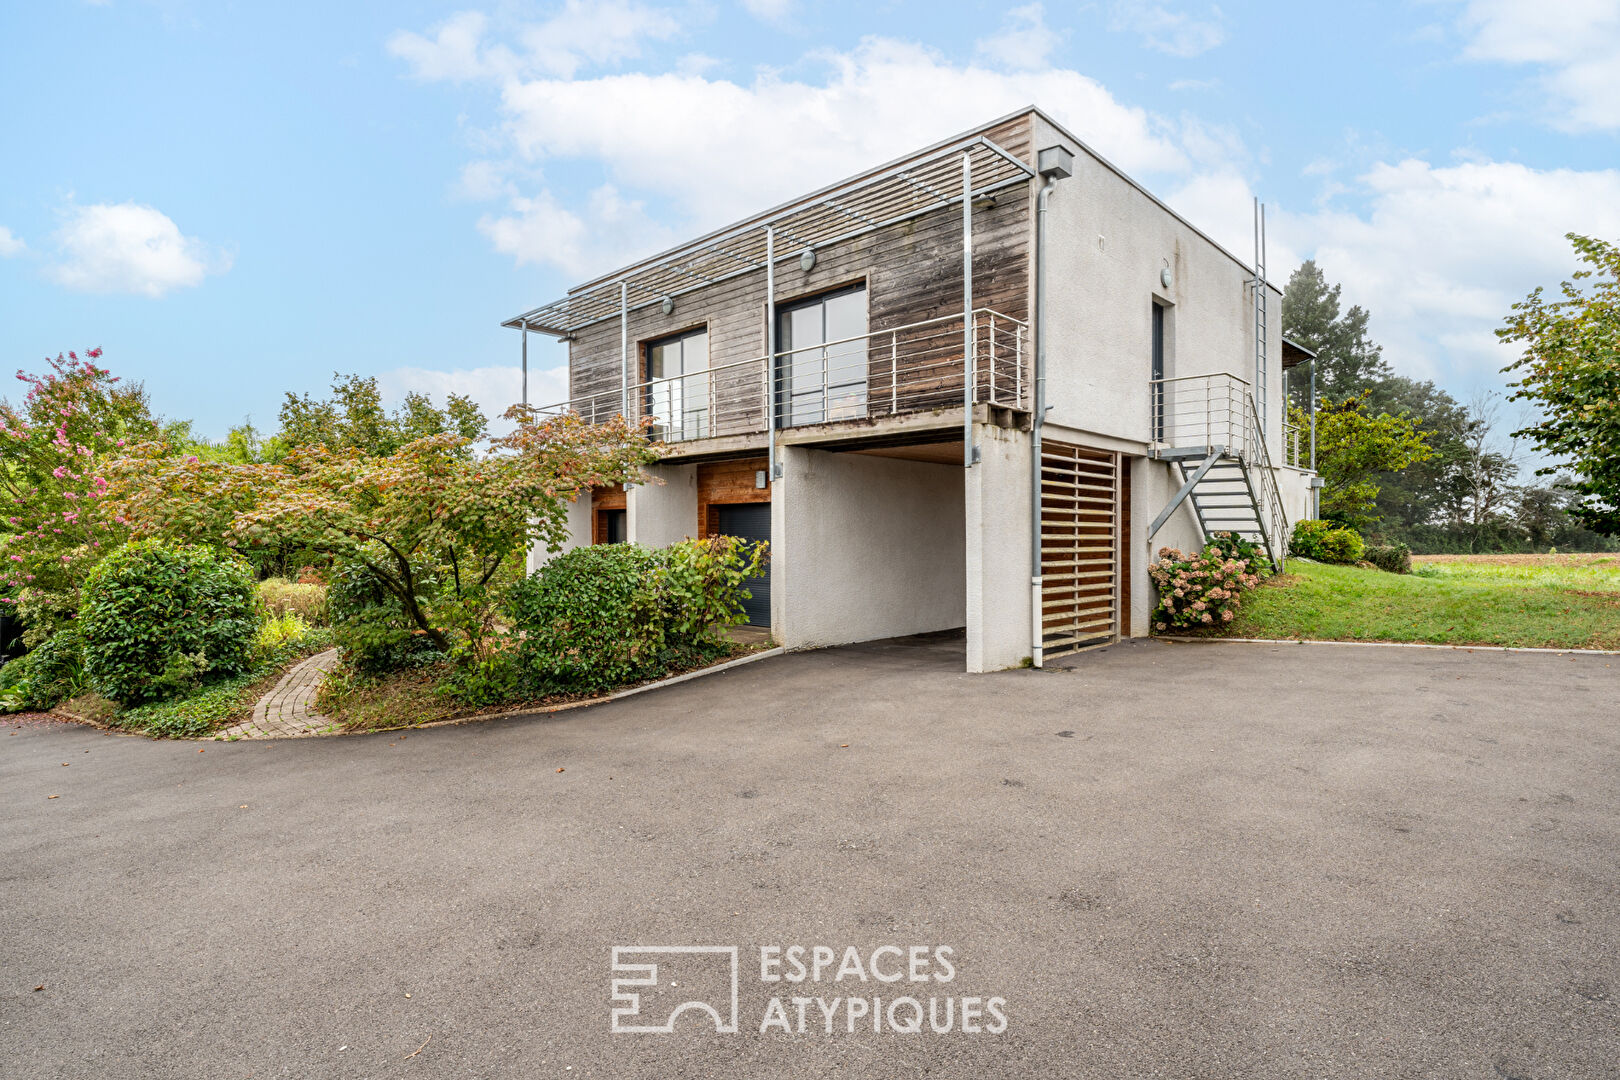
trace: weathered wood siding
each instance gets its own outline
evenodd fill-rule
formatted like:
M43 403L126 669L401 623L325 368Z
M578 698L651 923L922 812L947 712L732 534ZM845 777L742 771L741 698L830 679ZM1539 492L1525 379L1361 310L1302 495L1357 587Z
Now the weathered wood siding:
M958 205L818 251L814 269L805 274L794 259L778 264L776 286L779 305L858 282L866 283L869 329L874 333L962 311L962 216ZM671 316L654 307L630 314L631 384L645 380L645 343L702 326L708 328L710 369L763 357L767 350L765 274L760 270L679 297ZM994 207L974 211L974 305L1027 321L1031 307L1030 252L1033 236L1028 183L1002 189ZM616 318L581 330L570 346L571 398L618 393L621 377L621 326ZM760 363L715 378L717 392L747 399L747 415L717 405L714 433L762 429L764 372ZM1033 164L1030 117L1022 116L982 133L1021 160ZM868 365L873 396L891 379L888 349L874 345ZM797 252L786 241L779 254L792 255Z
M768 479L766 488L756 488L756 474L767 470L768 462L765 457L697 465L697 491L698 535L705 538L719 535L719 519L718 508L723 505L771 502L771 489Z

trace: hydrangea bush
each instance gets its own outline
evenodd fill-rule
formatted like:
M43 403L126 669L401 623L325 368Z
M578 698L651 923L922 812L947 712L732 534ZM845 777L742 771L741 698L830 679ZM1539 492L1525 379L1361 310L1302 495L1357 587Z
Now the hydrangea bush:
M1231 622L1240 606L1242 593L1256 586L1267 567L1266 560L1253 545L1234 536L1217 535L1202 551L1188 555L1172 548L1160 548L1157 559L1149 568L1149 573L1159 592L1160 602L1154 617L1154 630L1219 628Z

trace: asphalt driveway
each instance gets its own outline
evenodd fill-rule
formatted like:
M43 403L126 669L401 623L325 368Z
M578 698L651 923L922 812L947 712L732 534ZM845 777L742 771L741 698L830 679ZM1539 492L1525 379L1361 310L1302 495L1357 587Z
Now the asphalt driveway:
M1135 643L1090 655L1068 671L959 675L951 644L901 643L791 655L602 707L409 734L267 743L161 743L59 725L0 726L0 1075L8 1077L996 1077L1615 1077L1620 1066L1620 658L1286 645ZM671 1034L612 1033L611 979L633 977L647 954L624 954L616 977L614 946L699 945L738 948L737 1033L723 1033L698 1009L680 1013ZM625 1025L666 1014L691 996L727 1015L725 954L670 954ZM764 982L760 947L820 947L866 976ZM898 997L954 1011L951 1031L898 1031L887 1013Z

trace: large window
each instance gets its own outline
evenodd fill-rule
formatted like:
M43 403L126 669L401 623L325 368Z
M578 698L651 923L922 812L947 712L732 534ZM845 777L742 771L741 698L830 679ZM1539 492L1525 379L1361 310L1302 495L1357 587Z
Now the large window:
M708 370L707 330L701 329L648 343L645 350L647 388L645 405L654 422L653 437L670 441L704 438L709 434L710 416L711 380Z
M865 417L867 393L867 314L865 286L857 286L778 308L777 410L781 427Z

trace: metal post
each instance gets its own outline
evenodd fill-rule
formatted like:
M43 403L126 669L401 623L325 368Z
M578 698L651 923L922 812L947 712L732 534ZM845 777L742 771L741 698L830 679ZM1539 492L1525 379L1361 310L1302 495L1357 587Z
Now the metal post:
M962 207L963 239L964 383L964 462L966 467L971 467L978 459L979 455L973 441L973 293L972 270L972 176L970 151L962 154Z
M897 411L898 357L898 332L891 332L891 399L890 414L894 415Z
M520 321L522 345L521 349L522 363L521 405L528 406L528 329L526 319Z
M629 399L629 382L630 356L628 322L628 283L621 280L621 414L628 422L630 418Z
M1311 358L1310 400L1310 467L1314 472L1316 468L1316 431L1315 427L1316 417L1316 358Z
M1023 403L1022 393L1023 389L1022 374L1022 353L1023 327L1018 325L1015 329L1015 407L1021 407Z
M781 471L776 456L775 432L777 423L775 392L776 368L776 315L774 277L774 228L767 226L765 230L766 244L766 275L767 355L765 365L765 399L767 418L768 474L772 481L780 477Z

